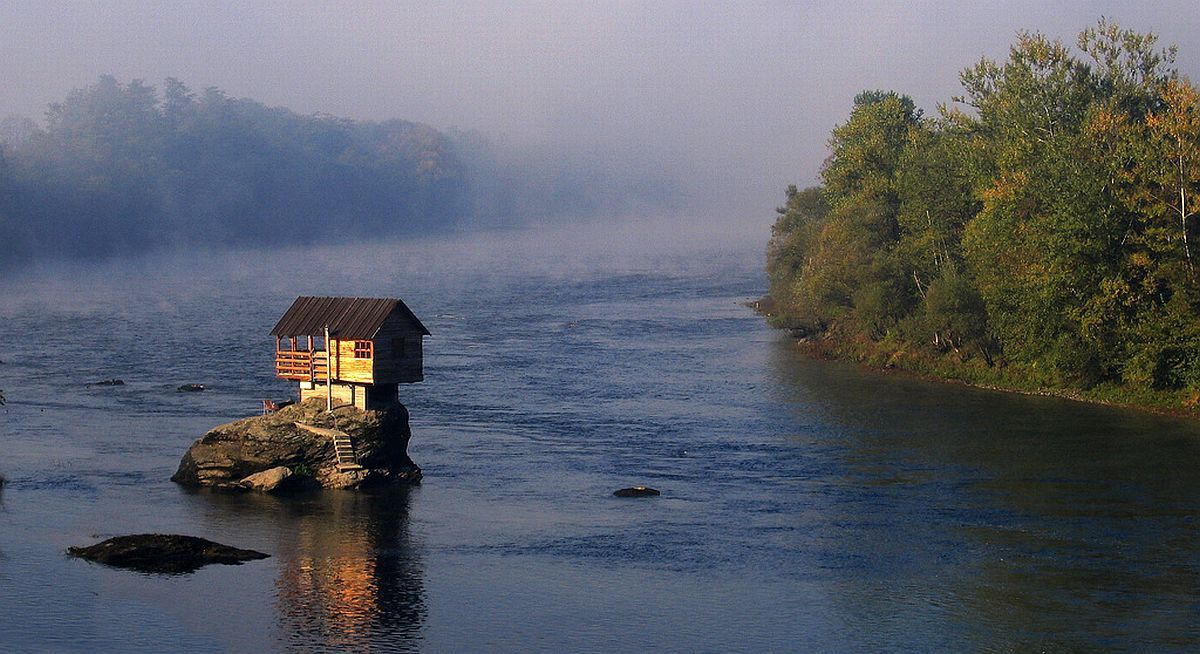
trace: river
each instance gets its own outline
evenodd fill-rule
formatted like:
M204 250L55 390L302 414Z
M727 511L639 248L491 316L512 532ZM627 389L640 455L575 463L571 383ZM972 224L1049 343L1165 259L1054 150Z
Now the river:
M688 651L1197 651L1200 633L1200 425L1188 420L928 382L807 358L740 303L763 292L762 238L593 228L277 251L165 256L91 266L47 266L4 281L0 294L0 386L9 400L0 416L0 585L0 651ZM411 455L426 473L420 487L369 492L323 492L291 497L188 492L167 481L188 445L213 425L257 412L260 398L287 398L292 386L272 378L270 328L296 295L401 296L428 326L424 382L400 389L412 416ZM271 559L172 576L132 573L67 558L65 548L138 531L184 533L271 553ZM661 498L612 498L612 490L637 483L659 488ZM182 383L205 383L204 393L175 393ZM88 388L87 382L116 377L126 385Z

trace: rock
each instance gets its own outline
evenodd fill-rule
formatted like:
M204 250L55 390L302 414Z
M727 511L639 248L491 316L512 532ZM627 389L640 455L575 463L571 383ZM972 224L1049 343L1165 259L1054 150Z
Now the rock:
M177 387L177 392L197 392L206 390L204 384L190 383Z
M661 495L660 491L655 489L643 486L634 486L636 487L625 488L614 491L612 495L619 497L640 497L657 496Z
M252 550L240 549L192 536L157 534L138 534L112 538L91 546L68 548L67 553L72 556L112 566L156 573L188 573L211 563L238 565L247 561L268 558L268 554Z
M365 411L352 407L340 407L326 413L324 399L316 398L263 415L250 417L216 427L191 445L171 479L184 486L245 490L241 482L252 475L278 467L287 467L294 474L287 479L287 485L308 483L326 488L353 488L391 482L417 483L422 474L406 453L410 432L407 410L401 405L382 411ZM339 470L333 440L328 436L298 427L296 422L322 429L337 429L349 435L361 470Z
M285 483L294 476L292 470L284 466L278 466L247 476L238 483L248 489L264 492L269 492L280 490L289 485Z
M89 387L94 386L122 386L126 384L122 379L112 378L114 379L103 380L89 384L88 385Z

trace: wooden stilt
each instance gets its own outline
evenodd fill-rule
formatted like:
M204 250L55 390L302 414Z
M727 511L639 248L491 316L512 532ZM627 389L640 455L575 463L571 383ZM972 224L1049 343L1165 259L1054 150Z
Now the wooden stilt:
M328 356L330 349L330 332L329 327L327 324L324 329L324 337L326 348L326 353L327 361L326 365L327 369L326 378L327 394L327 411L332 411L332 372Z

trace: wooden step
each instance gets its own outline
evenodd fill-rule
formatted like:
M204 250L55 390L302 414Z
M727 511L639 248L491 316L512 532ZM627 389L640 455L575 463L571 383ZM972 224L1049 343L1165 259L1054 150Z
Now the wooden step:
M339 430L317 427L296 422L297 427L316 434L330 437L333 441L336 466L339 471L363 470L363 467L359 464L352 440L348 434Z

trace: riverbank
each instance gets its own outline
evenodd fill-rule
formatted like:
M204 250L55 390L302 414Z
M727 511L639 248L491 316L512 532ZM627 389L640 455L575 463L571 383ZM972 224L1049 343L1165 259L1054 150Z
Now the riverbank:
M1136 390L1109 382L1085 389L1040 383L1039 372L1012 365L988 366L978 357L965 361L954 351L940 353L892 339L878 341L828 331L818 334L792 329L790 334L800 352L814 359L851 361L867 368L890 374L905 374L933 382L962 384L984 389L1028 395L1057 397L1087 403L1183 417L1200 418L1200 394L1181 390ZM770 296L744 303L770 322L775 304Z

